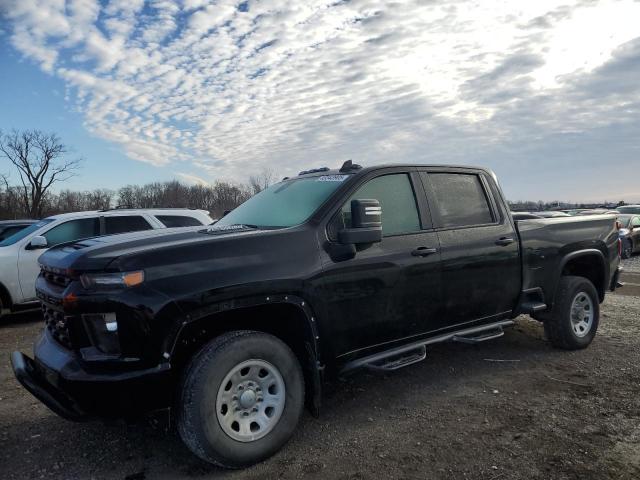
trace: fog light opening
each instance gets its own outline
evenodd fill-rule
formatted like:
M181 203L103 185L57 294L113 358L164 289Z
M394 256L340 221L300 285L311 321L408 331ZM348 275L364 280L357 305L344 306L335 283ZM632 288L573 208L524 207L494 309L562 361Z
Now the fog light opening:
M116 313L91 313L82 315L91 344L103 353L112 354L118 354L120 351L120 347L118 331L118 325Z

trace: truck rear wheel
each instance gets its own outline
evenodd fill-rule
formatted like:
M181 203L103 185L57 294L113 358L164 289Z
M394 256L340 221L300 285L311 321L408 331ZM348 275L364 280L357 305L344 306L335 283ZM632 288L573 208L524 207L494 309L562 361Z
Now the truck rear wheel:
M585 348L591 343L596 334L599 322L599 299L596 289L587 278L575 276L563 276L560 280L554 306L551 312L543 317L546 336L553 346L564 349L573 350Z
M288 346L276 337L265 333L252 331L238 331L225 334L213 340L197 353L185 371L178 409L178 430L182 439L190 450L205 461L227 468L242 468L266 459L278 451L289 439L295 430L304 407L304 378L297 358Z

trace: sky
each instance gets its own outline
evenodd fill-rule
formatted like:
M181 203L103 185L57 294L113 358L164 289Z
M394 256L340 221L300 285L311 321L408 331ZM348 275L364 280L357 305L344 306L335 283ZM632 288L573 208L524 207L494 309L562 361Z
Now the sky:
M189 183L210 183L218 180L243 181L268 169L278 177L321 166L338 167L347 158L365 166L387 163L426 163L479 165L493 168L510 200L640 201L640 2L631 0L527 1L334 0L330 1L84 0L0 0L0 130L36 128L58 134L84 162L81 172L60 188L91 189L177 178Z

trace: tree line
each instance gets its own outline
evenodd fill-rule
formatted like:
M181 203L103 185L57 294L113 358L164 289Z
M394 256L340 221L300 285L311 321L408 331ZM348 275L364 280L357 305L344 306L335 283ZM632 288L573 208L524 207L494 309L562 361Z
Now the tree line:
M511 210L520 212L525 211L530 212L566 209L584 209L603 208L614 209L619 206L625 205L625 201L611 202L607 201L600 203L575 203L555 200L557 201L546 202L542 201L507 201Z
M261 174L249 177L247 184L221 181L208 185L189 185L176 181L155 182L142 185L128 185L116 190L100 188L86 191L60 190L56 192L51 187L74 177L82 159L67 160L68 149L55 134L47 134L35 129L22 132L15 131L5 134L0 131L0 159L8 159L8 166L13 166L19 181L15 185L10 182L10 175L0 169L0 219L32 218L37 219L56 214L88 210L100 210L118 207L139 208L194 208L207 210L213 218L220 218L224 211L232 209L273 183L274 174L266 169Z
M117 190L101 189L82 191L62 190L58 192L49 192L43 197L39 215L33 216L25 205L18 187L0 188L0 219L39 218L62 213L89 210L100 210L118 207L139 208L194 208L208 210L213 218L220 218L225 210L232 210L256 192L248 185L219 182L209 185L189 185L176 181L150 183L145 185L127 185Z
M32 218L37 219L60 213L89 210L100 210L117 207L142 208L192 208L208 210L213 218L220 218L226 210L232 209L273 183L275 177L271 171L264 171L259 175L251 176L246 184L220 181L209 185L188 185L177 181L155 182L144 185L127 185L117 190L99 189L84 191L61 190L54 193L52 186L66 181L75 175L83 159L68 159L69 151L57 135L36 130L14 131L10 133L0 132L0 158L8 160L7 166L13 166L19 181L14 185L10 184L10 175L0 169L0 219ZM591 208L604 205L585 205L558 201L546 202L517 201L508 203L513 211L536 211L566 208ZM625 202L613 203L604 202L609 209Z

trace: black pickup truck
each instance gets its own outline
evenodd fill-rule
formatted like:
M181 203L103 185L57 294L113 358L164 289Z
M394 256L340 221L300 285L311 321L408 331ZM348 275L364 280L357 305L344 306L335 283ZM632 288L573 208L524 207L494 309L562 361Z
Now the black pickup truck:
M34 347L34 360L17 351L12 354L13 371L23 386L55 412L68 419L115 418L131 419L156 410L172 410L180 436L192 452L207 461L230 468L247 466L273 455L292 435L305 405L318 414L323 379L361 368L392 370L424 360L428 345L448 341L475 343L499 337L519 314L528 314L543 322L548 340L557 348L578 349L588 346L595 336L605 292L618 286L620 248L615 218L607 215L514 222L494 174L482 168L444 166L394 165L362 168L348 161L338 170L314 169L286 179L261 192L208 228L131 234L83 240L53 248L42 255L37 288L46 324Z

